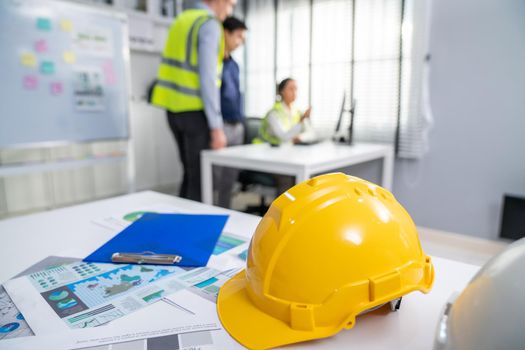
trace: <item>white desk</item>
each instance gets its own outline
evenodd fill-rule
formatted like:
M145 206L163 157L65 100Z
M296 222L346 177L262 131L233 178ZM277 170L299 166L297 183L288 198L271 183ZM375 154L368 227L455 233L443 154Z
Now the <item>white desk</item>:
M191 211L210 213L229 213L230 217L225 230L235 234L250 237L259 221L259 217L206 205L153 192L142 192L66 208L0 221L0 281L4 281L33 264L50 255L65 254L70 250L86 255L112 236L115 232L95 224L91 220L108 216L114 213L164 203L186 208ZM435 329L441 309L453 291L461 290L478 269L477 266L440 258L434 258L436 273L435 285L431 293L424 295L418 292L412 293L403 298L403 302L400 312L385 314L380 310L357 318L355 329L343 331L331 338L303 343L287 347L287 349L429 349L432 345ZM423 248L427 244L422 240Z
M0 283L21 272L31 265L51 255L58 255L67 256L67 254L86 256L115 235L115 231L96 224L92 221L125 211L130 211L163 203L185 208L192 211L210 213L228 213L230 217L224 230L240 236L250 237L259 221L259 217L230 210L204 205L200 203L150 191L146 191L117 197L40 213L12 218L0 221Z
M280 147L272 147L268 144L258 144L234 146L218 150L205 150L201 152L201 183L203 203L212 204L213 192L213 185L212 166L215 165L287 175L295 176L296 183L300 183L314 175L378 159L383 159L382 176L382 186L388 189L392 188L394 151L392 146L383 144L359 143L351 146L329 142L325 142L314 145L302 146L285 145Z

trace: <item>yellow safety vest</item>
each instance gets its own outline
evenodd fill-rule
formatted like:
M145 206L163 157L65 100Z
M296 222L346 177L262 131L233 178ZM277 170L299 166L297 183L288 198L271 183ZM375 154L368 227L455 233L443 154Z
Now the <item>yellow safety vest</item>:
M260 137L264 142L268 142L272 144L277 145L281 143L280 139L272 134L269 127L268 117L270 113L275 112L278 117L279 121L285 132L289 130L293 127L300 122L301 114L299 110L294 109L291 111L292 115L291 119L284 107L282 102L276 102L273 107L266 115L261 124L259 132ZM260 143L260 140L255 139L255 143Z
M152 95L152 104L159 106L172 112L199 111L205 109L201 94L198 65L198 34L202 25L209 20L217 20L205 9L189 9L179 15L170 28L166 44L158 72L157 79ZM221 36L217 61L217 86L220 88L224 55L224 34L221 24Z

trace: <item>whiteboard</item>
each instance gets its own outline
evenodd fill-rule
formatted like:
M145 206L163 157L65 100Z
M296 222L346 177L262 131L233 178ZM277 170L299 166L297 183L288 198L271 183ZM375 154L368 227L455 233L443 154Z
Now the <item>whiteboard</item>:
M108 10L97 9L78 4L49 0L0 0L0 148L20 147L69 142L79 142L128 138L129 90L129 53L127 21L125 16Z

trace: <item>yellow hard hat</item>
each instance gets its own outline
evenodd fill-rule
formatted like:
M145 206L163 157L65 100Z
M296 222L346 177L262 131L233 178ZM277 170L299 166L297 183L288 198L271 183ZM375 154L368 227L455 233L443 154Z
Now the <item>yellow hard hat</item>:
M425 293L430 291L434 278L434 269L429 256L423 254L415 225L406 211L387 190L361 179L338 173L318 176L293 187L276 199L260 222L252 239L248 253L247 268L225 283L219 291L217 306L220 319L227 331L241 344L252 349L262 349L334 335L344 328L348 329L354 326L356 316L362 312L396 299L412 291L419 290Z

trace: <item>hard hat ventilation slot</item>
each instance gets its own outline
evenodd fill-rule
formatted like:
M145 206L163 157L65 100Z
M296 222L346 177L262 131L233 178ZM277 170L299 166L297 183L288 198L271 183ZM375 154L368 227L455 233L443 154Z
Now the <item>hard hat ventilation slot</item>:
M374 191L372 189L368 189L368 193L372 196L375 196L376 195Z
M359 196L363 195L362 194L362 193L358 188L354 188L354 192Z

